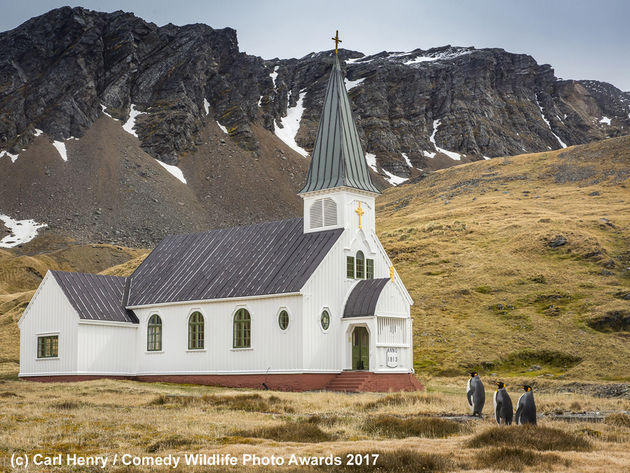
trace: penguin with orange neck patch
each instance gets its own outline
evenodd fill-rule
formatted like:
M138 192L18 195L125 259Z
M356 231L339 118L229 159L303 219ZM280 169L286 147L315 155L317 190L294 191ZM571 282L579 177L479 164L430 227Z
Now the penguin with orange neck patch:
M485 389L477 372L473 371L470 374L470 378L467 384L467 400L473 416L481 417L481 415L485 402Z
M524 390L525 392L520 397L517 403L517 407L515 421L518 424L531 424L536 425L536 408L533 394L532 387L528 385L523 385Z
M506 390L506 385L502 382L496 382L497 390L494 394L494 405L495 417L498 424L512 425L513 416L513 405L510 397Z

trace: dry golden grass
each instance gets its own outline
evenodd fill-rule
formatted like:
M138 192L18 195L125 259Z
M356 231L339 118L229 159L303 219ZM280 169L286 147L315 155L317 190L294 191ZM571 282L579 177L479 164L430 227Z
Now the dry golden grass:
M421 373L460 374L473 367L484 373L547 375L607 379L629 379L627 360L630 356L629 332L602 333L590 328L586 322L616 312L630 316L630 301L622 298L630 289L630 136L562 150L472 163L436 172L418 183L388 190L377 201L377 232L416 303L413 307L416 370ZM547 244L561 234L568 243L552 249ZM546 356L555 351L559 356L557 360Z
M110 455L124 453L146 456L193 453L248 454L284 456L324 456L351 453L380 453L382 471L490 471L502 466L509 471L569 471L622 472L630 463L630 429L616 423L562 422L542 417L535 435L525 428L495 428L487 407L483 420L466 418L444 438L427 438L422 430L404 429L418 419L430 419L448 427L455 422L434 417L449 411L453 415L466 415L465 379L435 378L428 381L426 393L375 394L253 392L201 386L106 380L72 383L36 383L25 381L0 380L0 460L13 453L70 453ZM568 405L577 402L588 408L598 408L610 417L630 408L630 400L620 405L618 399L603 399L581 394L537 393L539 405L563 396ZM397 420L398 432L365 428L393 418ZM469 445L491 431L500 439L513 430L518 433L503 441L489 440L485 443ZM272 468L249 467L245 471L276 471ZM241 403L248 398L257 409L248 409ZM352 471L373 471L373 467L363 466ZM167 471L159 468L143 468L135 471ZM331 471L325 467L313 467L312 471ZM557 382L549 381L545 388L551 390ZM202 468L186 468L186 471L206 471ZM576 443L567 448L566 437ZM396 399L395 404L377 401ZM277 471L300 471L284 467ZM540 455L535 448L549 451ZM590 444L590 452L580 449ZM282 406L291 407L283 413ZM261 408L276 407L268 411Z

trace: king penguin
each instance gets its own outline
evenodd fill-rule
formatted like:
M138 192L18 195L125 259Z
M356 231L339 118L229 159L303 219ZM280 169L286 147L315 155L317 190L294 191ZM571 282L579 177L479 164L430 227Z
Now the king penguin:
M478 375L478 373L473 371L474 372L470 372L470 378L467 384L467 400L473 416L479 416L480 418L485 402L485 390L482 382Z
M525 393L521 395L518 401L515 420L517 424L536 424L536 408L533 394L532 387L528 385L523 385Z
M513 417L513 405L510 397L505 388L507 386L502 382L496 382L498 388L494 395L494 405L495 417L498 424L504 423L506 425L511 425Z

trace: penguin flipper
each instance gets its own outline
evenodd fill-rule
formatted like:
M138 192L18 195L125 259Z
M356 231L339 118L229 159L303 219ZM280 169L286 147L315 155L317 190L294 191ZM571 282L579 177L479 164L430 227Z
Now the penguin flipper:
M467 401L470 408L473 409L473 402L472 398L474 393L474 388L469 378L467 385Z
M521 424L521 417L523 409L523 405L521 401L521 399L519 399L515 416L515 422L517 425Z

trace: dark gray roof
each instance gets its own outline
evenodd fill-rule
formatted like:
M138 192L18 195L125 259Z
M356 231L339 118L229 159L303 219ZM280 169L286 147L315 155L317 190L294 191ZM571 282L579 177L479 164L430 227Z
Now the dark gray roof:
M361 145L345 87L339 62L336 55L327 88L316 140L305 186L299 193L304 193L324 189L344 186L379 193L371 180L366 161Z
M303 234L303 218L191 234L172 236L164 238L130 277L126 307L185 301L205 300L298 292L303 286L342 233L343 228Z
M138 323L138 319L132 311L124 308L122 301L126 278L121 277L71 272L51 271L53 275L71 304L81 319L104 321Z
M346 303L343 316L344 318L376 315L374 313L378 300L383 289L390 279L388 278L382 278L380 279L372 279L359 281L352 290Z

